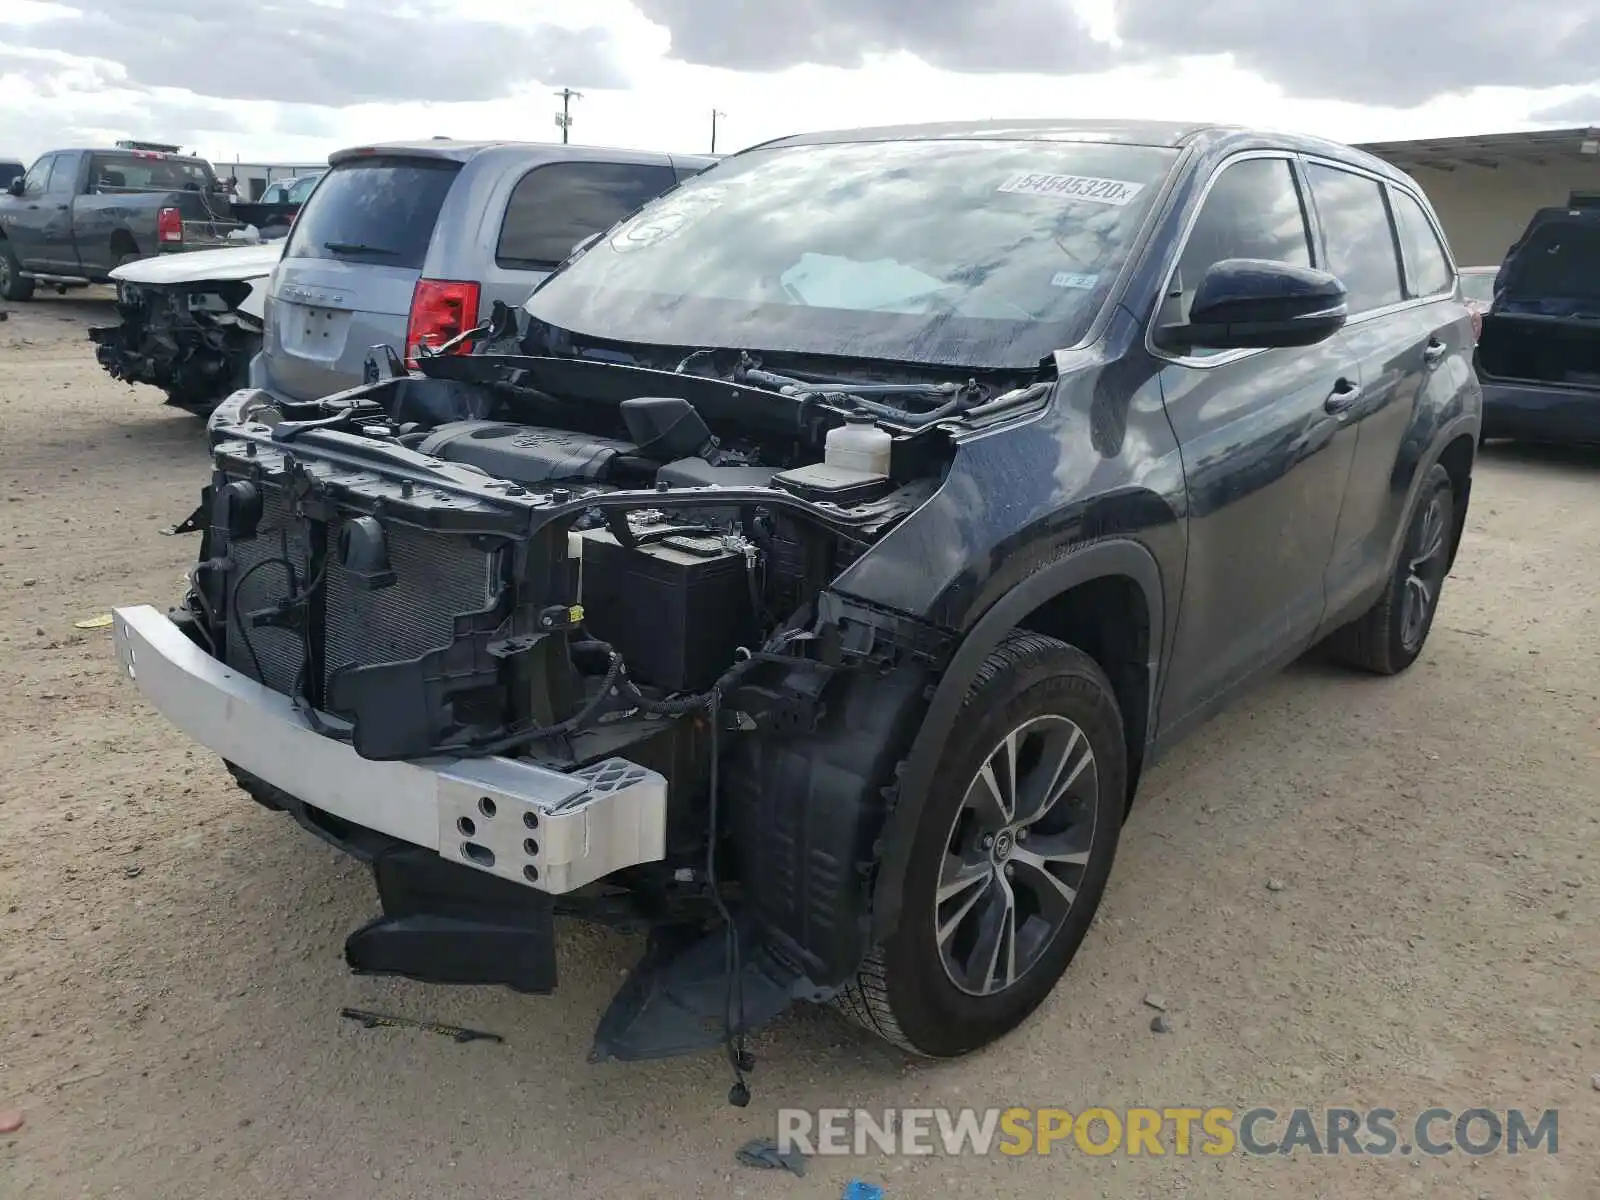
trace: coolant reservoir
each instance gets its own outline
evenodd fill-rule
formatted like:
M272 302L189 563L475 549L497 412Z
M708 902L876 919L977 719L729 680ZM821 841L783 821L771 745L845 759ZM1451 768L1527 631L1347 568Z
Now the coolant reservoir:
M831 429L825 439L825 462L828 466L864 472L887 477L890 473L892 438L888 432L878 427L870 417L853 415L847 417L844 425Z

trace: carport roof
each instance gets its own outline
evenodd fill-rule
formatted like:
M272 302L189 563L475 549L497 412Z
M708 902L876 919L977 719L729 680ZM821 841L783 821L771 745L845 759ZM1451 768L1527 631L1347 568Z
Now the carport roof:
M1493 169L1506 165L1541 164L1577 157L1587 157L1600 162L1600 127L1574 128L1422 140L1366 143L1358 147L1406 171L1422 167L1449 171L1464 165Z

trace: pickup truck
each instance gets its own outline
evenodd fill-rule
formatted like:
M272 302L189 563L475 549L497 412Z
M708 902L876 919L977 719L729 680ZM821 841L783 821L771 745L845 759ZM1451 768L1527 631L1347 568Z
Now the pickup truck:
M256 227L263 239L268 240L285 236L295 216L325 172L320 172L278 181L270 184L258 201L249 202L235 201L231 206L234 217L247 225Z
M157 254L217 244L227 231L238 227L210 164L202 159L156 151L70 149L47 152L0 196L0 298L17 302L31 298L37 282L53 284L60 290L108 280L112 270L123 263Z

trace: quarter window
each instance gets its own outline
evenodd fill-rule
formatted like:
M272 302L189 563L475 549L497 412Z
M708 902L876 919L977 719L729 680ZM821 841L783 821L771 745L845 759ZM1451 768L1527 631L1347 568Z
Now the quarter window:
M550 268L566 259L577 244L593 234L605 230L678 182L672 167L661 165L585 162L547 164L529 171L517 184L508 202L496 254L497 265L514 269Z
M1330 271L1340 278L1347 291L1347 306L1352 316L1404 300L1399 254L1381 182L1372 178L1313 162L1306 170L1322 227Z
M1450 291L1454 283L1455 273L1439 237L1420 203L1412 195L1390 187L1389 196L1401 237L1408 273L1410 294L1414 296L1432 296Z

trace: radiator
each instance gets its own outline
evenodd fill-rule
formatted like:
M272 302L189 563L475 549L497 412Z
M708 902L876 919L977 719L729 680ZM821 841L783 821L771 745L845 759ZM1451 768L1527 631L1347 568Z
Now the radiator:
M275 488L262 488L262 518L253 537L233 541L229 553L235 565L228 578L229 611L223 615L228 627L225 658L230 666L280 692L291 695L306 659L305 643L293 629L249 626L247 613L277 604L289 595L289 577L282 560L284 553L284 535L287 531L288 561L293 565L299 589L307 585L310 551L304 524L293 519L281 492Z
M329 561L326 578L324 652L325 682L342 666L413 660L432 650L448 646L454 638L456 616L489 609L497 596L499 573L498 553L473 547L465 537L431 533L391 522L385 529L389 561L396 580L389 586L370 590L336 562ZM338 546L339 530L337 522L328 527L328 546Z

